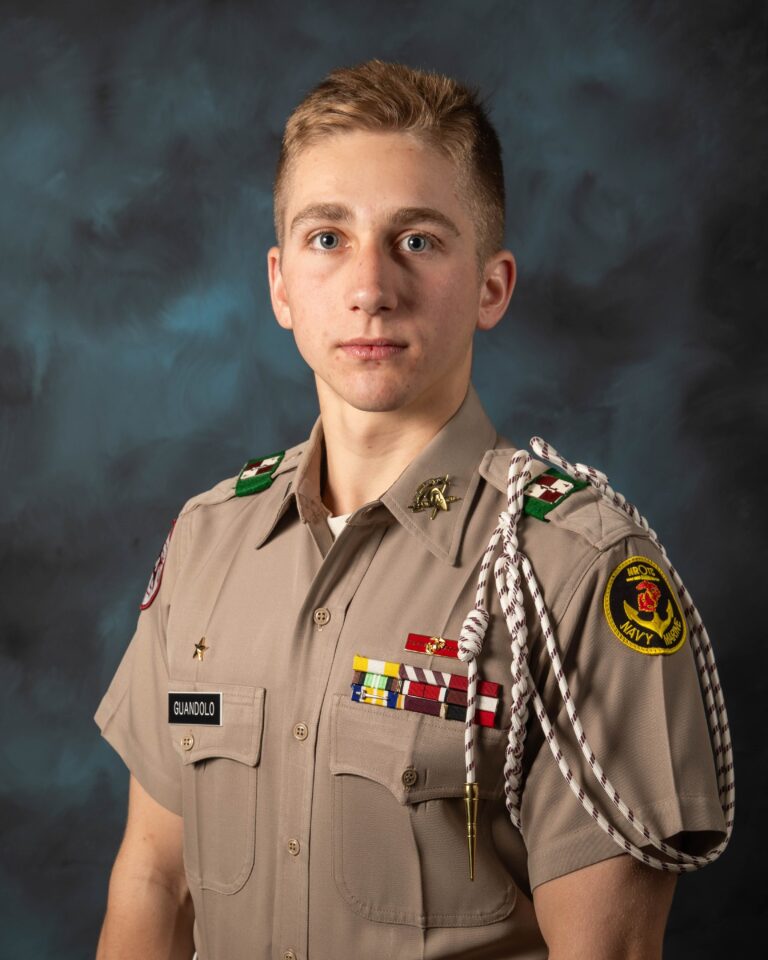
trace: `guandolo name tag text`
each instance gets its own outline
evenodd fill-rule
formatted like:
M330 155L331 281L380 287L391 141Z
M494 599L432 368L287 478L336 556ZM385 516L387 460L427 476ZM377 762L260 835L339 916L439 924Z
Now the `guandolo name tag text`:
M168 722L180 724L222 725L221 692L168 692Z

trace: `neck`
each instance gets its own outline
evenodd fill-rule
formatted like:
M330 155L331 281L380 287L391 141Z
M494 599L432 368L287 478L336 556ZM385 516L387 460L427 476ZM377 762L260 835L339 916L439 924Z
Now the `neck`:
M366 503L379 498L458 410L467 392L468 383L464 382L438 395L422 396L407 407L395 411L371 412L358 410L319 383L318 391L325 446L325 453L321 479L322 501L334 516L353 512Z

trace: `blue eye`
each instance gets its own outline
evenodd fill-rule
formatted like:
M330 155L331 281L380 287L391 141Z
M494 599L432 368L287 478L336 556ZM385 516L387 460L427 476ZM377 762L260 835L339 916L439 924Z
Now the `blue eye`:
M409 252L416 253L424 252L429 247L430 243L429 239L425 236L421 234L412 234L405 238L406 245Z
M327 231L316 235L312 239L313 245L319 245L321 249L328 250L336 249L339 245L339 237L335 233Z

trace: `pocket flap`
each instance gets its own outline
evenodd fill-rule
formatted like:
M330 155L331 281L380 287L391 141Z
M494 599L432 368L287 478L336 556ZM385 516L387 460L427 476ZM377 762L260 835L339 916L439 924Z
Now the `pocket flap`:
M337 694L332 705L331 726L331 773L336 774L352 774L378 782L389 790L401 804L445 797L463 797L466 778L464 754L464 723L356 702ZM503 791L503 769L508 730L478 727L475 732L475 759L480 798L499 797Z
M212 757L224 757L252 766L257 765L260 758L263 724L265 689L251 686L221 683L180 681L169 681L168 692L221 692L221 725L178 723L169 724L174 745L184 764L189 764Z

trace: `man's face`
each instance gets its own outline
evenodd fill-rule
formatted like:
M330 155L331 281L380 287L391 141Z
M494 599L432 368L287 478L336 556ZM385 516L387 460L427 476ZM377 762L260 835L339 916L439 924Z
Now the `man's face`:
M487 309L488 285L478 265L476 232L467 200L461 195L453 161L409 134L354 131L338 134L305 149L295 160L286 187L283 246L269 251L270 282L274 309L280 325L293 331L299 351L315 373L321 401L331 393L360 411L393 411L418 401L431 402L449 392L462 396L470 375L472 338L475 328L493 326L507 305L511 284L500 311Z

